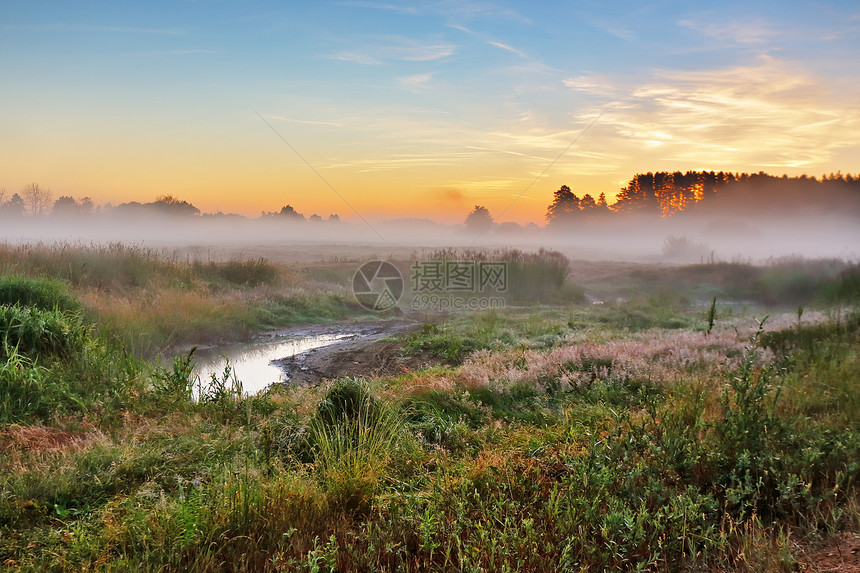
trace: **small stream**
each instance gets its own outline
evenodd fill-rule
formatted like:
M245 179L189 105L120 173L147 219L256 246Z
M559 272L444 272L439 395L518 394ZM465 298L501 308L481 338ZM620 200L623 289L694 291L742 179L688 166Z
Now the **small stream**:
M223 345L200 349L194 354L195 362L194 374L199 376L204 389L214 373L219 379L223 376L227 358L236 377L242 384L244 394L254 394L266 388L272 384L288 380L286 374L272 362L359 336L359 332L339 332L316 334L300 333L276 335L270 338L253 342Z

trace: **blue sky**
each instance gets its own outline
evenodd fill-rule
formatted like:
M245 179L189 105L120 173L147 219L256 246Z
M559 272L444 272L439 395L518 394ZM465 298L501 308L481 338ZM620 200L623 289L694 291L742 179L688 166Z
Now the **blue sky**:
M148 200L165 192L187 199L205 210L254 214L290 203L303 213L352 215L341 196L368 217L425 216L459 222L474 204L483 204L506 220L541 222L553 190L566 183L579 193L614 195L627 180L639 171L703 169L797 173L860 172L860 6L854 2L636 2L266 2L221 0L186 2L0 2L0 186L9 195L34 180L58 195L90 196L98 203Z

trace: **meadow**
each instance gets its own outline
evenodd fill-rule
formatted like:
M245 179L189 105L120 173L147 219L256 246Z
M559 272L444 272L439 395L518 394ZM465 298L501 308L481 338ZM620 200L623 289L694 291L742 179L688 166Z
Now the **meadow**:
M397 314L366 312L351 298L348 285L357 262L332 259L296 264L259 258L201 259L121 244L101 245L0 245L0 568L21 571L711 571L815 571L820 555L840 554L840 540L860 529L860 353L860 267L847 261L785 258L758 265L737 262L671 266L569 260L559 253L448 251L420 256L507 260L517 272L506 307L463 312L406 312L420 327L396 341L405 364L416 365L393 375L345 377L309 387L278 386L249 397L230 368L208 380L194 380L192 344L249 338L254 332L297 324L376 320Z

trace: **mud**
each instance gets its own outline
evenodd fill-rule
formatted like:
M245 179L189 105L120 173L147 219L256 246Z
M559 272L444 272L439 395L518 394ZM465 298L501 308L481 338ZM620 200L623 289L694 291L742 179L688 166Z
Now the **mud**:
M423 366L425 362L416 357L406 357L402 351L406 337L422 325L403 316L394 319L368 322L348 322L288 328L262 334L247 342L200 347L195 355L195 375L204 389L211 378L222 379L225 375L225 367L229 361L231 375L240 381L244 392L254 394L274 384L295 385L307 385L344 376L360 376L369 377L395 374Z
M285 384L307 385L344 376L364 376L368 377L392 375L407 371L423 365L420 360L403 356L401 351L405 337L421 328L422 324L404 319L360 324L352 324L318 327L313 327L304 331L305 335L312 336L322 333L345 333L354 334L327 345L273 361L283 372Z

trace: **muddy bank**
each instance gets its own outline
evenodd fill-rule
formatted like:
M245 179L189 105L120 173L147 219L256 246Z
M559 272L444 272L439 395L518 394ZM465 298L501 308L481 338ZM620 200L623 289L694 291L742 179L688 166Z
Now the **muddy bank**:
M403 319L398 320L361 324L344 325L337 327L314 327L308 330L308 336L320 333L347 332L354 333L325 346L305 351L271 362L283 371L285 384L293 384L304 385L345 376L379 376L396 374L420 366L415 360L400 356L404 337L422 328L420 323Z
M199 348L195 356L195 374L204 392L212 379L224 379L226 365L230 367L229 375L240 381L244 392L256 393L274 384L305 385L343 376L377 376L397 373L422 365L418 359L403 357L401 350L406 337L420 328L420 323L401 317L396 319L359 323L337 323L287 328L265 333L248 342L227 344Z

